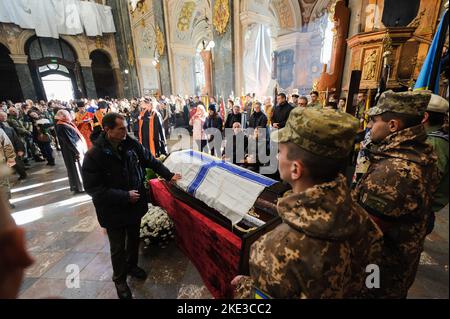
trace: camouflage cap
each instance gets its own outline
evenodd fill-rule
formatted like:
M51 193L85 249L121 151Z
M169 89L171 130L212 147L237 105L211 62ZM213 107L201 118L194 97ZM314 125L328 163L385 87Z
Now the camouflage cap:
M349 114L330 109L296 108L290 113L290 115L285 128L275 131L271 134L271 138L274 142L283 143L291 142L308 151L316 155L331 158L337 158L339 159L347 157L353 147L354 141L359 125L358 120Z
M429 103L432 94L428 91L412 91L396 93L390 90L383 93L380 97L376 106L370 109L368 113L369 116L373 116L380 115L387 112L391 112L395 113L411 115L416 116L422 116L424 113Z

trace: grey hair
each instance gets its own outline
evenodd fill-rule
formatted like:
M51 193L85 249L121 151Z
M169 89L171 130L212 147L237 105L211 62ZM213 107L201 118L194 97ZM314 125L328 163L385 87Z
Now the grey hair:
M71 115L67 110L61 109L56 113L55 118L60 120L65 119L68 121L71 121L72 119Z

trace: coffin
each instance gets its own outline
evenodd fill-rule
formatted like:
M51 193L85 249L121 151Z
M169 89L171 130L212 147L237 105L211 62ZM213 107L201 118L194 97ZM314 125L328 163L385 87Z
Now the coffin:
M166 183L168 189L174 197L184 202L216 223L237 235L242 240L239 269L241 274L248 274L249 249L253 242L282 222L278 215L276 207L277 201L289 188L287 185L232 164L223 161L203 153L187 150L172 153L163 163L171 170L182 174L183 179L176 184Z

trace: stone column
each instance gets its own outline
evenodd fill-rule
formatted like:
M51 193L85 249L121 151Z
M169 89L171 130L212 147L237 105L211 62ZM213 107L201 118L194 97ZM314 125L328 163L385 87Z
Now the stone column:
M210 50L204 50L200 52L200 55L203 61L204 67L205 85L203 89L202 87L202 95L207 95L212 96L213 91L212 88L212 72L211 74L212 68L212 54Z
M125 98L124 91L123 83L122 79L122 75L121 71L119 67L112 66L116 87L116 93L118 98Z
M139 83L134 55L134 45L132 35L131 24L128 9L128 1L120 0L108 0L107 4L112 7L113 17L116 29L116 33L114 34L116 45L119 62L119 66L121 70L128 70L128 74L122 73L117 74L122 78L123 88L123 93L125 97L129 98L140 95Z
M29 66L28 65L28 55L10 55L10 56L14 63L24 99L28 99L37 100L37 96L35 87L32 78Z
M95 99L97 98L97 94L94 77L93 76L92 67L91 69L92 61L89 59L79 60L79 61L81 68L81 74L83 78L84 87L85 89L84 93L86 94L86 98L91 99Z
M170 75L170 68L168 56L167 43L166 27L165 25L163 0L153 0L153 8L154 12L155 26L159 26L160 30L164 35L164 41L166 45L165 51L163 55L159 57L159 69L160 67L159 75L160 89L163 95L169 96L172 92L172 89Z
M213 95L228 96L235 88L235 71L234 48L234 18L234 0L229 0L230 16L226 30L223 34L218 34L214 27L213 35L213 39L215 43L215 46L213 50L213 80L214 90ZM214 7L215 1L211 1L211 6Z

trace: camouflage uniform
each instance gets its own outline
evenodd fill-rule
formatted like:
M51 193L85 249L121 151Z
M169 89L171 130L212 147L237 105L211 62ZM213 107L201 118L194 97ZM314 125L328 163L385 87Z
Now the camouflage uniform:
M278 203L278 212L284 222L252 245L250 253L250 277L243 277L239 282L235 296L239 298L257 298L261 297L282 298L343 298L362 297L365 291L366 265L374 263L378 263L381 251L382 233L366 212L352 201L345 176L340 175L330 182L316 185L300 193L288 192ZM273 141L283 143L292 142L311 153L324 157L340 159L347 157L353 144L358 125L357 120L348 114L327 109L322 110L297 108L292 111L285 128L277 131L272 136Z
M388 298L406 298L408 290L414 281L426 233L427 223L430 216L432 196L436 185L437 171L435 164L436 159L431 146L426 144L427 137L423 124L395 132L377 144L373 144L368 147L371 165L358 184L353 194L354 199L367 210L374 220L378 223L384 234L384 245L380 267L381 279L381 287L375 291L375 297ZM376 116L388 111L403 114L418 115L423 114L430 98L428 93L407 92L403 93L395 93L389 90L381 96L377 106L369 111L369 116Z
M426 129L428 136L427 141L433 148L437 156L437 165L440 175L440 181L435 192L432 207L433 212L437 212L446 206L449 202L449 139L448 128L447 131L444 127L436 126L430 126L427 124ZM449 109L449 102L445 99L433 93L426 111L430 112L447 114Z
M323 108L321 102L319 101L315 101L317 102L312 103L314 102L310 102L307 106L307 107L317 109L321 109Z

